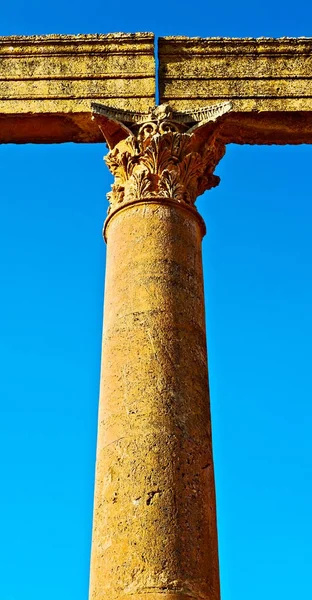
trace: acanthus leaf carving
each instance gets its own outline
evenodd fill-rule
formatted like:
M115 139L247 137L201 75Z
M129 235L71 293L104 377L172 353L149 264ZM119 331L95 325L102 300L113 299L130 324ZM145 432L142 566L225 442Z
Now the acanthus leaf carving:
M159 196L165 198L174 198L179 202L183 202L184 198L184 188L180 180L179 173L177 170L173 170L165 169L162 175L159 186Z
M146 168L141 168L134 172L129 180L129 187L128 185L126 200L139 200L143 198L149 197L149 195L152 190L152 184L151 175Z
M226 102L226 106L218 105L214 111L212 106L202 111L193 111L189 114L177 116L167 105L159 106L152 110L145 122L135 114L131 128L123 128L130 134L115 145L104 159L115 179L108 197L112 211L118 205L139 200L158 199L166 198L193 206L198 195L219 184L219 178L214 175L214 169L225 152L225 146L219 134L219 127L220 116L230 109ZM187 130L185 123L192 121L198 112L198 117L202 115L208 118L200 118L199 122ZM217 125L210 122L219 119Z

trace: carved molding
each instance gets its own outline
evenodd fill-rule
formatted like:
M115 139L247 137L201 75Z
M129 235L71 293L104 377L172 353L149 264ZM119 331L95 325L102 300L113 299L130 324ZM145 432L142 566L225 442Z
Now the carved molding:
M219 184L219 178L212 173L225 152L225 145L219 134L219 129L214 122L231 109L229 102L194 111L185 111L185 113L174 113L168 105L161 105L144 114L119 111L97 105L92 107L110 149L105 161L115 179L111 191L107 195L110 205L109 213L130 202L166 198L193 207L197 197L207 190ZM119 122L117 118L122 118L124 122Z
M97 103L91 103L92 109L94 115L100 115L122 123L142 124L148 121L167 119L175 122L188 124L195 123L201 123L205 121L213 121L233 108L231 102L227 101L218 104L181 111L174 111L169 104L163 104L153 107L148 112L140 112L128 111L107 106Z

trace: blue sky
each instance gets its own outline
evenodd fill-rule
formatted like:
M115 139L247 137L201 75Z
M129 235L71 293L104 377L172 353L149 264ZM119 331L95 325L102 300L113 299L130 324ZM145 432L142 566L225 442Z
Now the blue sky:
M311 598L312 505L311 376L312 305L311 178L312 147L242 147L231 145L217 170L222 184L199 199L198 207L206 221L208 233L203 243L207 323L217 491L222 600L264 600ZM0 487L0 600L87 600L102 316L105 247L100 234L106 211L105 195L111 181L102 160L104 145L63 145L45 146L0 146L0 256L0 371L1 420L0 425L1 482ZM223 36L299 36L311 34L312 9L307 3L263 2L259 5L244 2L207 3L200 0L197 4L129 2L115 4L71 2L40 3L15 1L1 6L0 35L26 34L154 31L156 35Z

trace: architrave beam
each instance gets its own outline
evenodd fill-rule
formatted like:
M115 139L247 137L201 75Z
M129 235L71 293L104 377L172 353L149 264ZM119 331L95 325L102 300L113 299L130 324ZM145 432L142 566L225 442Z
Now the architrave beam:
M226 143L275 144L287 144L312 143L312 38L258 38L210 38L164 37L159 39L159 76L160 102L169 103L176 110L192 109L228 100L232 102L233 110L224 121L222 134Z
M75 36L57 35L22 37L0 37L0 143L11 142L15 143L94 142L103 141L102 135L96 123L91 120L91 101L97 101L109 106L130 110L146 110L154 105L155 85L154 34L148 33L126 34L119 33L103 35L79 35Z

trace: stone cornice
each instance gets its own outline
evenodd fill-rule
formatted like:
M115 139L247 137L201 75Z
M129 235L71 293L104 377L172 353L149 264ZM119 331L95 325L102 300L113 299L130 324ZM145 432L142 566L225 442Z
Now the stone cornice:
M0 57L24 56L40 54L42 56L49 54L53 55L60 54L68 54L70 57L74 51L78 55L90 52L91 49L93 53L107 53L122 54L130 52L136 54L149 52L153 53L153 46L151 49L151 43L154 39L154 33L137 33L133 34L121 33L115 33L111 34L89 34L67 35L59 35L53 34L49 35L19 36L0 36Z
M256 38L248 37L244 38L234 37L211 37L203 38L199 37L177 36L166 36L158 38L161 43L167 46L168 53L176 54L178 46L180 54L189 53L190 48L199 54L208 52L212 53L217 51L218 54L227 53L232 50L235 54L249 49L252 53L256 51L259 53L271 52L281 53L285 52L290 53L300 50L311 51L312 47L312 37L281 37L277 38L269 37L260 37ZM173 44L170 49L169 44Z

